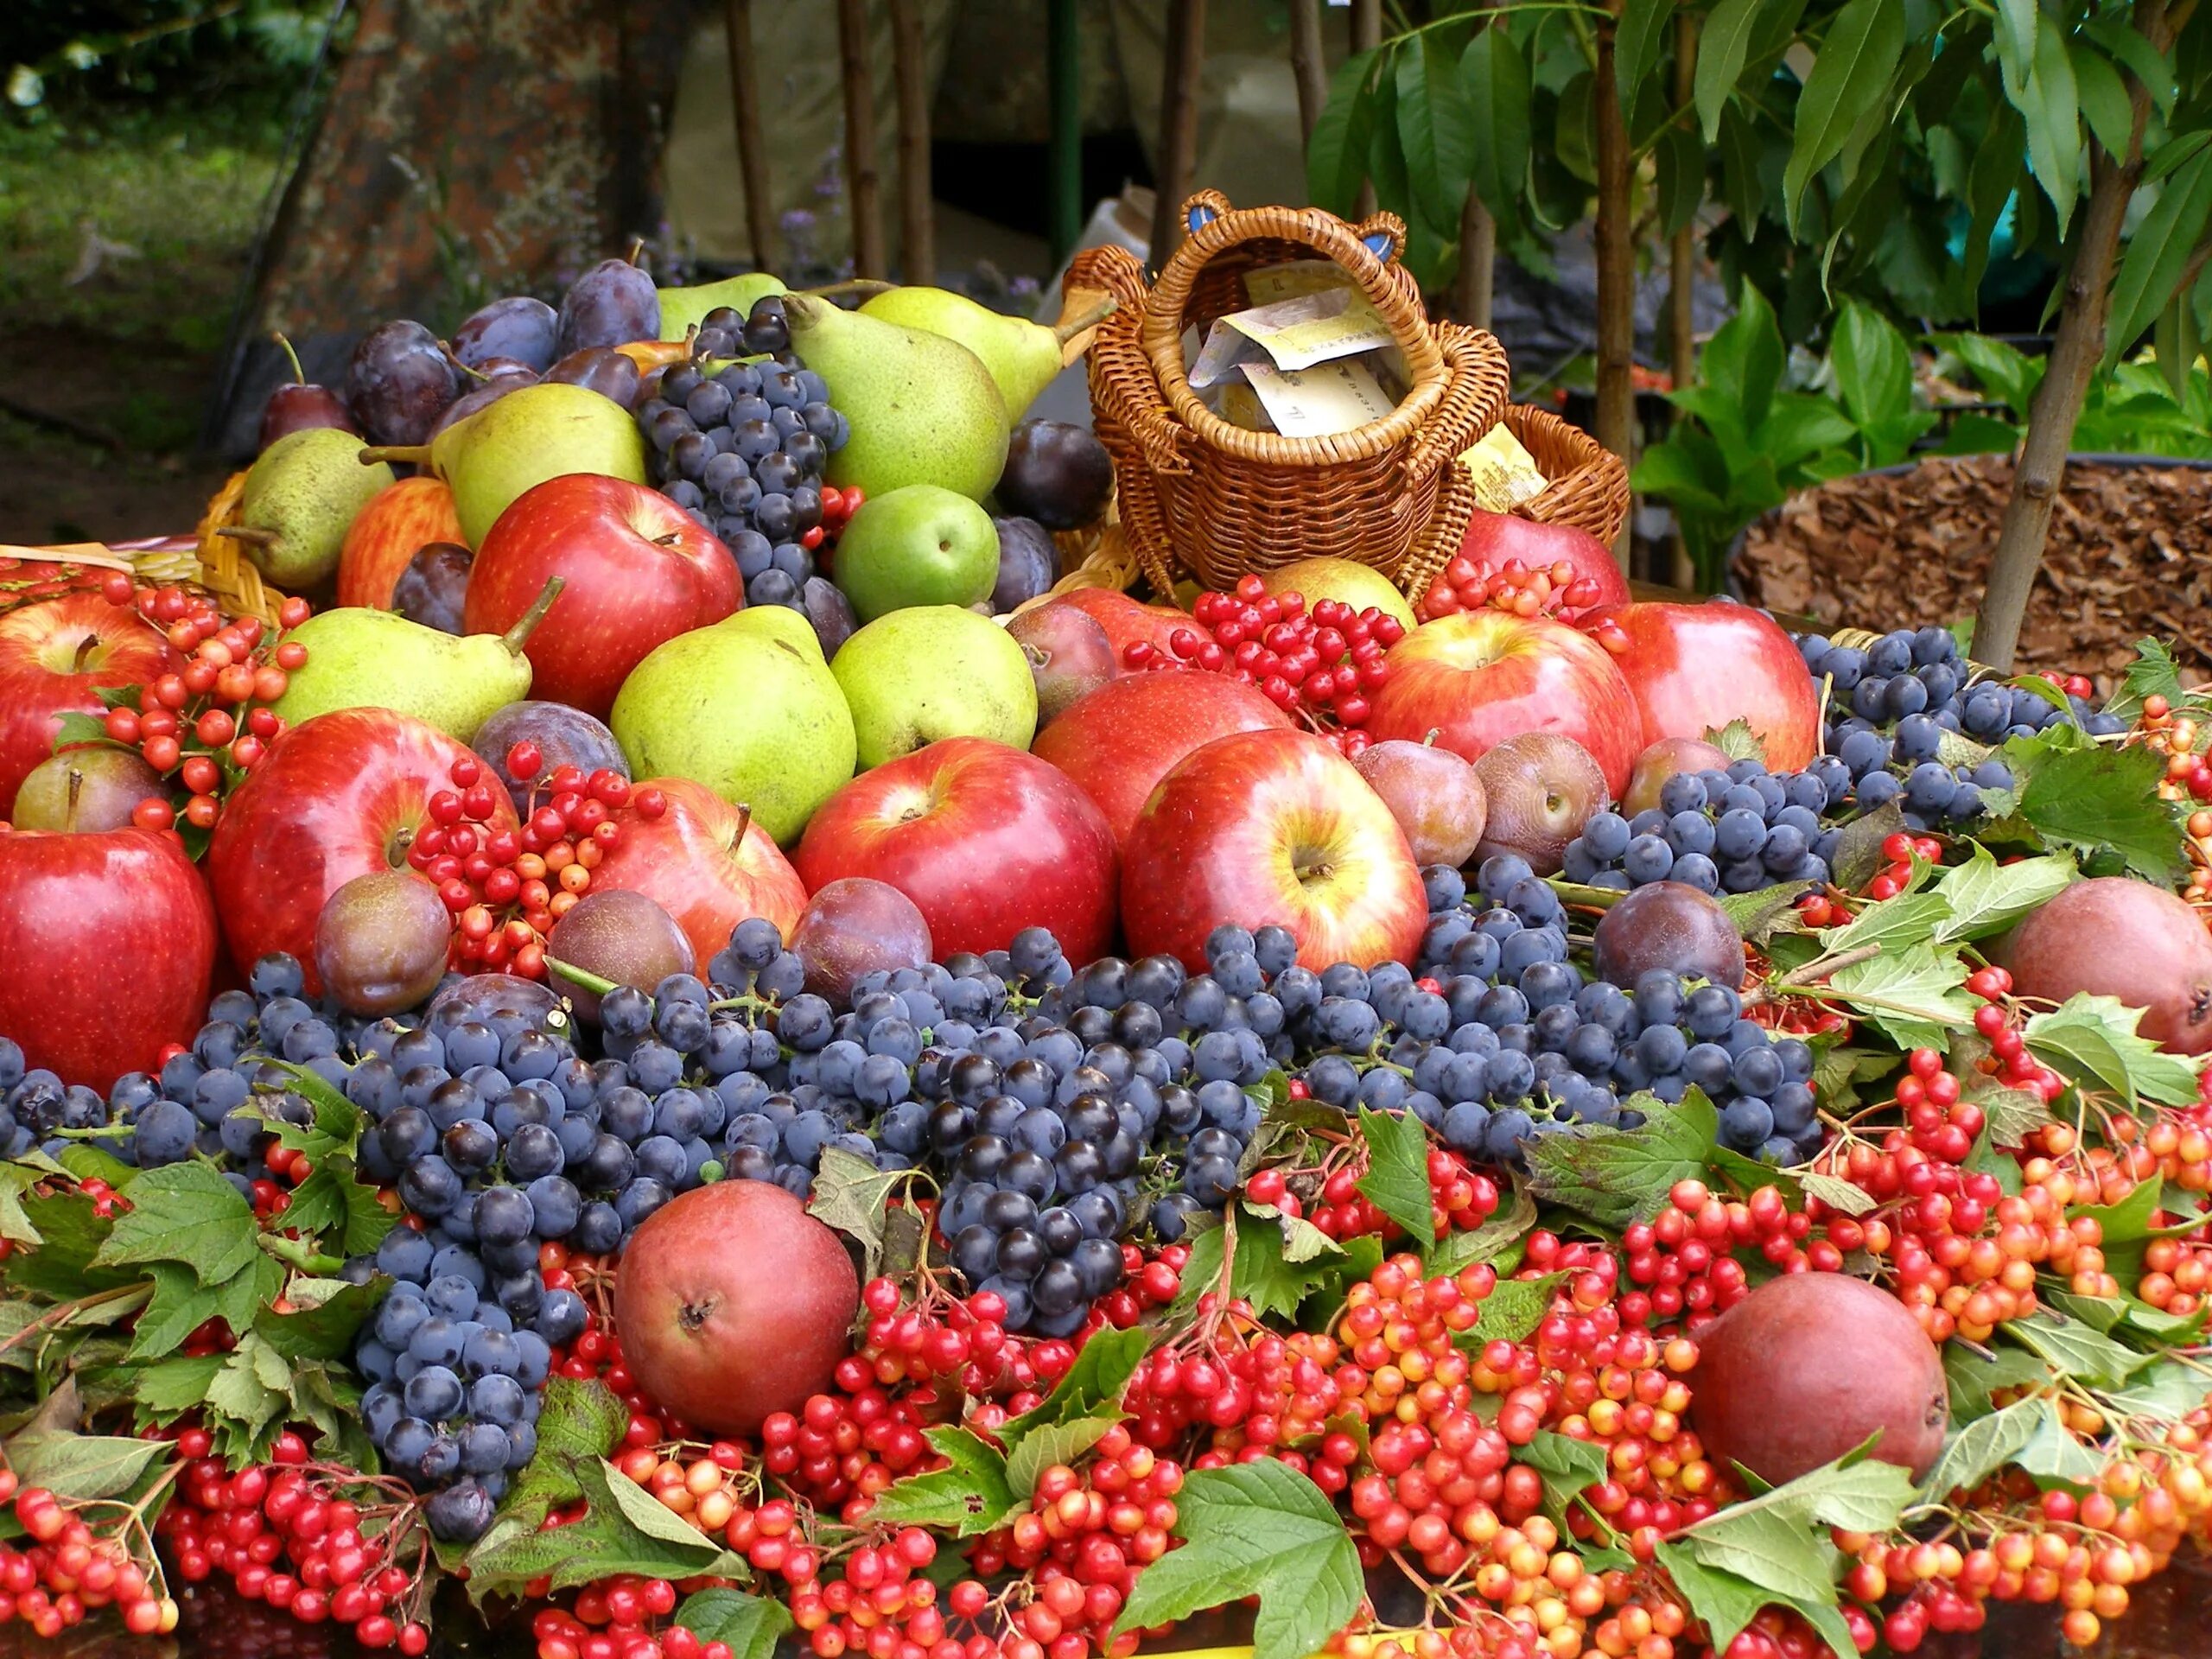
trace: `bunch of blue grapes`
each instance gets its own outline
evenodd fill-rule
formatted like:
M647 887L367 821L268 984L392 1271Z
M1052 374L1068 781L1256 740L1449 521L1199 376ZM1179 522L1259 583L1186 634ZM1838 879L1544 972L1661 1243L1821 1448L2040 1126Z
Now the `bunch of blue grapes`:
M1529 1140L1586 1124L1635 1128L1645 1119L1630 1102L1644 1094L1671 1105L1695 1085L1718 1107L1724 1144L1777 1166L1799 1163L1820 1147L1810 1049L1746 1019L1735 987L1688 982L1665 969L1646 972L1629 988L1586 978L1568 959L1565 915L1555 891L1515 855L1485 860L1471 896L1459 871L1438 866L1425 872L1432 914L1414 975L1393 964L1370 973L1364 999L1344 975L1338 995L1373 1009L1373 1037L1311 1060L1301 1073L1313 1096L1344 1108L1409 1111L1437 1131L1446 1145L1474 1159L1505 1165L1520 1161ZM1344 1013L1342 1026L1369 1022Z
M822 486L828 458L850 435L847 417L830 405L826 383L793 354L779 300L768 296L743 320L729 307L709 312L702 327L698 358L664 370L634 413L647 447L649 475L657 487L720 538L739 566L748 602L798 607L804 583L816 569L804 538L823 523Z
M1853 779L1840 760L1823 755L1801 773L1770 773L1757 760L1738 760L1724 770L1678 773L1662 784L1659 804L1627 817L1610 810L1594 814L1565 850L1562 874L1571 881L1621 891L1669 880L1710 893L1745 893L1790 881L1826 881L1840 832L1835 821L1848 815L1853 803Z

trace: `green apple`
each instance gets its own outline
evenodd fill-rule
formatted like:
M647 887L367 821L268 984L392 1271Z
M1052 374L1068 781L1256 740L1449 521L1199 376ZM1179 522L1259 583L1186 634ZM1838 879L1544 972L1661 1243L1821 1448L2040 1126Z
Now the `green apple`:
M886 763L943 738L979 736L1026 750L1034 736L1038 709L1034 680L1023 649L993 620L957 606L939 605L896 610L856 630L840 650L831 669L850 709L861 770Z
M753 272L689 287L661 287L657 290L660 308L660 330L663 339L683 340L688 328L702 324L709 311L728 305L744 319L760 298L788 291L781 280L768 272Z
M865 623L899 609L924 606L969 606L988 598L996 584L1000 553L999 535L990 515L972 499L938 486L915 483L865 500L838 537L834 579Z
M744 807L784 846L794 844L813 814L855 772L855 724L805 617L784 607L765 606L744 609L710 626L677 636L650 652L628 676L615 700L609 723L636 779L680 776L698 782Z

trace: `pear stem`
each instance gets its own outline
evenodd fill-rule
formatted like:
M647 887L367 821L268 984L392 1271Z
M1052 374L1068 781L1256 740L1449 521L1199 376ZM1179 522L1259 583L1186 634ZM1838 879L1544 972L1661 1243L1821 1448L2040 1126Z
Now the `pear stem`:
M296 353L287 336L282 331L271 331L271 338L278 344L288 361L293 376L293 384L306 385L304 372Z
M264 546L271 544L279 539L278 533L271 530L239 525L219 527L213 533L229 538L242 541L252 545Z
M593 973L587 969L549 955L543 958L548 973L555 973L593 995L603 996L620 987L620 983Z
M1101 323L1118 309L1118 301L1109 295L1070 317L1065 318L1052 329L1057 340L1063 345L1077 335Z
M556 575L549 579L543 588L530 607L502 637L504 644L512 655L521 655L528 638L543 620L565 585L564 578Z
M422 465L428 465L432 460L431 447L427 444L409 446L374 446L364 448L358 457L363 465L372 465L381 461Z
M892 290L899 285L882 279L868 278L852 278L837 283L797 291L803 296L809 297L832 298L853 295L867 298Z

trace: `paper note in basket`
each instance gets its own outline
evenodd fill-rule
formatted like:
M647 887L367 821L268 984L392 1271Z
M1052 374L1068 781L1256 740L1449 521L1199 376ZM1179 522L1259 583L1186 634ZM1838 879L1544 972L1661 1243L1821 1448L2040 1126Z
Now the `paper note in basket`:
M1246 362L1240 366L1277 433L1288 437L1324 436L1348 431L1388 416L1396 404L1363 361L1346 359L1304 370L1283 371L1264 362Z
M1188 376L1192 387L1202 390L1226 380L1243 362L1265 359L1281 370L1295 371L1393 345L1389 327L1362 296L1352 289L1339 288L1290 298L1223 316L1215 322Z
M1255 307L1304 295L1353 288L1356 284L1350 272L1331 260L1307 259L1256 268L1246 273L1244 282L1247 296Z
M1471 473L1478 505L1485 511L1504 514L1542 493L1549 484L1526 448L1503 423L1495 426L1458 459Z

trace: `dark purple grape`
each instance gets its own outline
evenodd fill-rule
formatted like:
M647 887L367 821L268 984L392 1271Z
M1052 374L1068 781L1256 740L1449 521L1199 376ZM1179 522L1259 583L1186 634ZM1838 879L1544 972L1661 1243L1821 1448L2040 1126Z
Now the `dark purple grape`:
M454 358L465 366L484 370L493 359L514 359L542 373L556 360L560 318L552 308L536 297L518 296L495 299L475 311L454 330L451 342Z
M715 426L724 423L733 401L730 391L717 381L705 380L692 389L685 399L685 410L702 428Z
M408 620L454 636L463 633L463 606L474 556L467 547L449 543L429 543L417 550L395 581L391 608Z
M597 391L626 409L632 408L640 391L640 373L633 359L610 346L582 348L563 358L544 373L547 381L581 385Z
M644 270L624 260L609 258L582 275L564 295L559 311L558 350L563 356L592 346L610 346L659 338L660 308L655 283Z
M677 475L696 481L702 477L706 464L717 452L710 439L695 429L685 432L677 439L669 452L669 462Z
M802 609L800 586L786 573L779 569L772 569L755 580L747 588L747 600L750 604L785 606Z
M680 438L696 433L696 429L687 413L678 406L662 410L653 416L646 435L656 449L665 454L671 452Z
M368 440L378 445L416 445L426 442L441 414L461 392L461 376L431 330L410 320L394 320L371 330L357 345L349 364L345 398Z
M764 494L753 509L754 521L761 533L773 541L781 539L793 533L793 516L790 497L781 494Z
M751 309L742 330L746 345L750 352L757 353L781 353L789 347L791 336L781 296L767 296L757 302Z
M788 454L779 451L762 457L753 464L753 472L765 491L771 493L788 495L801 481L802 469Z
M749 461L755 461L779 452L781 448L781 437L766 420L752 420L729 428L734 433L736 451Z
M702 328L715 328L735 333L742 330L746 318L734 308L728 306L717 306L708 312L702 321Z
M704 377L693 363L681 363L671 366L664 371L656 395L671 404L685 405L692 391L703 383Z

